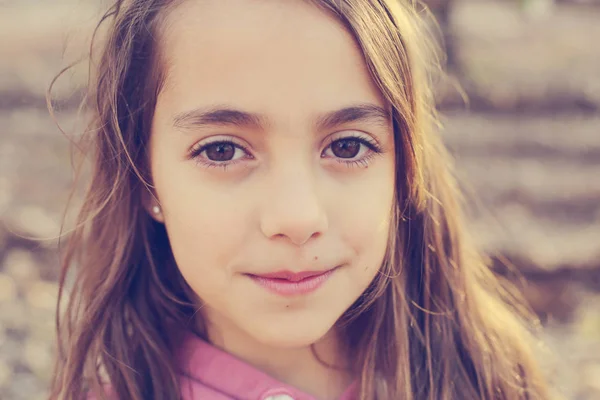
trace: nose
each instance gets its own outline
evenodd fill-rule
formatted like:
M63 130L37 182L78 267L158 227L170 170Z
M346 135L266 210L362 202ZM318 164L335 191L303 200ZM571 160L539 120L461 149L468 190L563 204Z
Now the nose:
M287 173L279 173L275 179L269 180L268 188L264 192L264 204L260 223L263 234L270 239L279 238L284 238L296 245L300 246L324 233L328 227L327 215L317 192L315 176L307 171L291 171Z

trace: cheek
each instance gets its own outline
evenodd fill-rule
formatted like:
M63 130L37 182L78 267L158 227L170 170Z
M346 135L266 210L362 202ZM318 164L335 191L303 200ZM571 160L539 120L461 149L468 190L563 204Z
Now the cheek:
M334 225L338 228L343 241L352 248L357 257L355 261L358 267L354 272L361 275L356 279L366 279L370 281L380 267L384 257L388 241L394 195L394 180L393 161L389 161L384 164L379 172L360 184L360 188L354 188L351 193L338 201L332 218L335 218Z
M228 292L224 289L230 288L232 274L227 267L230 263L231 258L241 246L244 241L244 232L234 207L229 207L213 198L189 191L184 201L178 201L170 204L170 214L167 220L166 225L174 257L182 275L198 296L208 301L214 302Z
M190 286L202 297L209 293L222 293L222 288L227 285L231 275L227 269L231 258L245 241L246 234L244 221L247 214L244 198L223 191L211 190L211 186L198 181L198 174L194 175L193 169L188 166L186 168L170 169L157 169L155 175L155 183L165 214L165 223L174 257L182 274Z
M210 196L197 190L187 190L178 196L173 192L173 201L167 201L166 209L168 213L166 217L166 226L174 253L184 253L192 255L198 265L203 260L209 258L220 265L226 260L219 260L226 255L241 241L244 235L244 227L240 222L243 218L242 205L237 202L235 206L229 206L226 201L220 200L218 196Z

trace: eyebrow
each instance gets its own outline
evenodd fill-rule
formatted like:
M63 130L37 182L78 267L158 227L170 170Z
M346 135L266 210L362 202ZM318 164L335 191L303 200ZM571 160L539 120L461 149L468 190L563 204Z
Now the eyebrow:
M348 107L332 112L326 114L319 117L316 122L316 126L318 130L328 130L346 124L354 122L371 122L385 126L389 125L391 117L390 112L386 109L377 105L368 103L364 103Z
M173 119L173 126L178 129L183 130L190 130L215 126L250 128L256 130L265 130L269 123L268 118L260 114L235 109L227 107L212 107L210 108L199 108L176 114ZM361 103L323 114L318 117L315 122L315 126L317 130L329 130L342 125L355 122L369 122L387 126L390 124L391 114L386 108L370 103Z
M211 108L199 108L177 114L173 119L173 127L184 130L204 127L209 126L232 126L241 127L262 128L266 125L266 121L260 115L225 107L222 108L215 107Z

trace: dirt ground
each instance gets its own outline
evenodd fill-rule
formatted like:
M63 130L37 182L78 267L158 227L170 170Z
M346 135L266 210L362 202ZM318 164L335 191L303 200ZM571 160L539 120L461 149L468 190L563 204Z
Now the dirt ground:
M600 399L600 52L597 42L600 37L600 7L559 4L546 14L526 14L509 1L458 0L452 19L461 69L455 73L470 96L470 106L461 105L457 91L442 90L441 106L444 138L454 157L459 180L466 194L470 227L482 249L498 262L494 266L502 271L501 259L509 259L528 279L525 294L545 324L541 339L548 351L539 354L556 393L568 399L589 400ZM60 133L46 111L43 96L49 80L67 62L75 59L85 44L93 18L107 1L75 0L56 0L52 2L0 0L0 191L0 399L31 400L46 398L47 383L52 373L54 308L56 303L58 258L55 248L62 213L72 181L68 139ZM56 97L66 100L85 79L84 68L78 68L59 84ZM67 132L77 132L81 125L70 102L63 100L64 108L57 116Z

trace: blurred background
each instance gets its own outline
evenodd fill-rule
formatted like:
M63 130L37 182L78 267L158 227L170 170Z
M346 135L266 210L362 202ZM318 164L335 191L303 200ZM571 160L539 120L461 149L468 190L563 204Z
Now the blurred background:
M498 274L507 274L506 264L514 265L525 278L520 287L545 326L541 337L547 351L539 354L556 393L568 399L588 400L600 399L600 44L600 0L428 0L441 23L441 35L447 43L449 77L438 83L439 101L446 142L454 155L461 184L467 194L469 222L482 249L489 255ZM52 368L58 263L56 238L72 181L69 142L56 127L47 110L44 95L49 82L60 69L83 54L100 12L106 8L107 0L0 0L0 399L44 399ZM59 123L68 134L75 134L82 125L77 116L78 90L86 80L85 65L68 73L56 87Z

